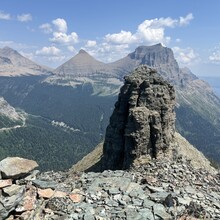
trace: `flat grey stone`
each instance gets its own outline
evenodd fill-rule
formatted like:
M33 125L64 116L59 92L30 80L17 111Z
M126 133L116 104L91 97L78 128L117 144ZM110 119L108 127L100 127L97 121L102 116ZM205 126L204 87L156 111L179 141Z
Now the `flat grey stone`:
M53 181L49 181L39 180L37 179L32 181L33 185L34 185L39 188L44 189L48 188L55 189L57 187L57 183Z
M156 203L148 199L144 199L143 203L143 207L150 209L152 209L152 208L154 205Z
M24 187L22 186L18 186L20 185L13 184L13 185L6 187L3 189L4 193L6 193L9 197L13 195L17 194L21 191L22 187L24 190Z
M189 194L196 194L197 192L194 188L190 186L186 186L185 189L185 191Z
M154 220L154 216L153 215L152 210L145 208L147 209L142 209L138 211L140 215L141 215L143 220Z
M185 205L189 205L192 200L189 198L184 198L178 197L177 199L179 204Z
M152 200L156 202L161 202L165 201L166 197L171 193L166 192L162 191L164 192L158 192L150 194L149 196L151 199Z
M118 194L120 194L120 190L117 188L111 188L108 190L109 194L113 195Z
M158 216L163 219L166 220L172 220L172 219L171 215L167 213L165 207L161 204L155 204L153 207L153 209L154 215Z
M147 184L148 185L146 185L149 190L153 193L158 192L164 192L164 191L163 187L157 187L151 186Z

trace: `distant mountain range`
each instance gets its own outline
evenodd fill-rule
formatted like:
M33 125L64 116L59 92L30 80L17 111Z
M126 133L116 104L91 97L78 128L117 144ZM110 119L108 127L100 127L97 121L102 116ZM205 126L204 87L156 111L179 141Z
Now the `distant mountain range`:
M125 57L115 62L106 64L96 60L84 50L80 50L78 54L52 72L49 68L42 67L27 59L12 49L4 48L0 50L0 94L10 105L26 114L26 126L8 131L0 132L0 154L1 159L7 155L28 157L38 161L42 169L63 169L71 166L94 148L102 139L120 88L123 83L123 77L141 64L146 64L154 68L167 80L175 86L177 101L176 110L177 116L176 125L179 132L207 156L213 160L220 162L220 98L213 93L212 89L206 82L199 79L186 68L179 68L171 49L158 44L153 46L141 46Z

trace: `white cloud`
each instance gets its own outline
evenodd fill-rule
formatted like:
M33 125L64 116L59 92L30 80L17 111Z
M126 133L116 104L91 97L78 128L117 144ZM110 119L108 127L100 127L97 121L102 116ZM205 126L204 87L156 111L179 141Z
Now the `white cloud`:
M188 13L190 14L186 15L186 17L180 17L179 24L181 26L188 25L193 18L194 18L192 13Z
M48 34L53 32L53 30L50 24L49 23L45 23L39 26L39 27L44 33Z
M174 47L172 48L174 53L175 57L180 64L185 65L190 65L198 61L199 60L199 56L193 49L189 47L185 48Z
M2 11L0 11L0 19L3 20L10 20L11 19L11 15L9 13L5 13Z
M18 21L23 22L27 22L32 20L32 15L28 13L29 14L22 14L17 16Z
M52 22L56 28L57 28L58 32L66 33L68 28L67 29L67 24L65 20L62 18L58 18L52 21Z
M66 56L62 55L58 56L54 56L48 57L48 60L56 63L59 62L61 62L65 60L66 58Z
M97 44L97 42L92 40L88 40L85 46L86 47L95 47Z
M52 47L44 47L41 49L36 51L36 55L52 56L56 56L60 54L61 50L60 52L60 49L59 49L54 46L50 46Z
M105 42L96 45L96 47L84 48L87 52L93 56L97 57L96 58L105 62L111 62L121 58L128 54L130 52L128 44L123 44L117 45L119 44L113 44Z
M210 62L211 60L211 63L220 64L220 43L215 47L213 47L215 48L211 50L211 54L208 58Z
M129 31L123 31L123 30L119 33L112 34L108 34L105 36L105 40L108 42L110 42L118 44L126 44L130 43L128 44L135 42L137 39L135 35L134 35Z
M33 53L29 53L21 51L19 51L21 55L31 60L34 60L34 54Z
M77 43L78 41L78 37L77 33L73 32L70 34L69 35L65 33L59 32L54 32L53 34L53 38L50 38L50 41L61 44L66 44Z
M220 62L220 50L213 52L212 55L209 56L209 60L213 62Z
M74 52L75 54L76 50L74 47L74 46L67 46L67 48L70 52Z
M185 16L187 17L181 17L178 19L173 19L169 17L165 18L157 18L143 21L142 23L138 25L137 30L135 33L128 31L120 30L122 31L118 33L108 34L104 37L105 41L108 42L118 44L123 44L144 43L149 45L157 43L168 44L171 39L171 37L165 35L165 29L168 28L172 28L189 24L192 19L193 19L193 15L191 13L187 15Z

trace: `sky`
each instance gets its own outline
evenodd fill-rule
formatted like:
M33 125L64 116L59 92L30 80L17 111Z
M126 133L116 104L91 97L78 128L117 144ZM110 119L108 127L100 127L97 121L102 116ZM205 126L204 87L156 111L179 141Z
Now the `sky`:
M189 67L196 76L215 76L220 77L220 15L219 11L220 5L220 0L186 0L182 1L178 0L134 0L30 0L1 0L0 7L0 48L7 46L17 50L23 55L40 64L55 68L77 54L80 49L84 49L97 59L106 62L112 62L125 56L129 53L134 51L136 47L143 45L147 46L162 43L163 45L172 49L178 62L181 67Z

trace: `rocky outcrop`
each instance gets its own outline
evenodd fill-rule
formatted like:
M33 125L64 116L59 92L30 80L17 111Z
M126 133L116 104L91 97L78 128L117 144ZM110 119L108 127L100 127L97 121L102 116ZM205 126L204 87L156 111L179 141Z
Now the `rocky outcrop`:
M125 77L125 81L124 85L121 89L118 100L115 105L114 111L110 119L110 123L106 131L103 153L102 165L103 169L121 169L128 168L134 159L147 154L154 158L156 158L160 152L166 151L173 139L175 128L174 129L175 115L174 111L175 99L175 95L174 88L157 74L156 71L144 65L143 65L138 68L130 75Z

